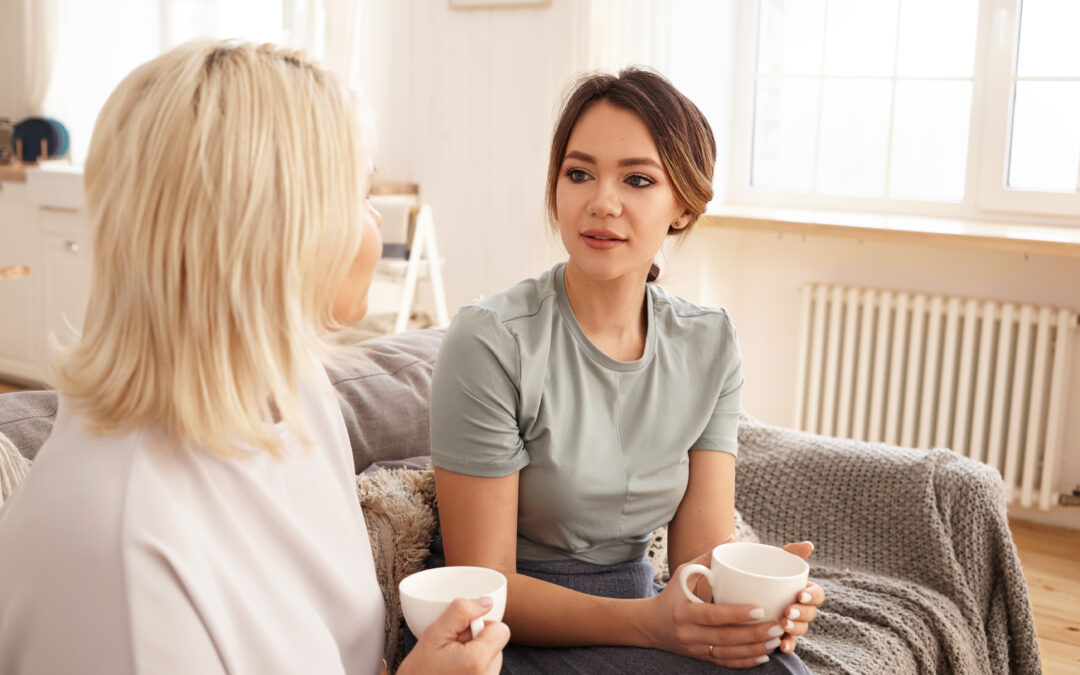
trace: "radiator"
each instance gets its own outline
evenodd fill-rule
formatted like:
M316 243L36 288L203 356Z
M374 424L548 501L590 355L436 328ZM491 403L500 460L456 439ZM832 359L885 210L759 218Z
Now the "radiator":
M823 284L809 284L801 289L802 308L795 427L816 433L921 448L944 447L997 468L1006 483L1009 501L1048 510L1057 500L1056 488L1063 450L1066 412L1080 409L1076 400L1069 402L1070 359L1079 316L1074 310L980 299Z

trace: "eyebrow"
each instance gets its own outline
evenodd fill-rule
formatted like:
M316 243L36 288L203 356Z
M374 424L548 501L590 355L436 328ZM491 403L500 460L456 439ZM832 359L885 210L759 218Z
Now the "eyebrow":
M661 170L664 168L656 161L647 157L632 157L619 160L617 164L620 167L624 167L640 165L649 165ZM593 164L597 163L595 157L579 151L568 151L565 157L567 159L578 159Z

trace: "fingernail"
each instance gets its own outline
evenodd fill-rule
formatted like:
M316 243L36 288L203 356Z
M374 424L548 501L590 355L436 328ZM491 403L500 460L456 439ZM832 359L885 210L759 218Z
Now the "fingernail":
M779 638L773 638L768 641L764 644L765 648L769 650L773 649L780 645L780 641Z
M475 599L482 609L490 609L493 605L493 599L488 596L483 596Z
M782 635L784 631L779 625L772 625L767 632L768 637L778 637Z
M760 608L756 608L749 611L748 615L750 619L754 619L755 620L763 618L764 614L764 610Z
M792 621L788 620L789 621L785 621L784 626L787 631L793 630L794 626L794 624Z
M803 603L808 603L811 601L812 597L810 593L806 591L802 591L799 596L799 601Z
M796 608L792 607L789 611L787 615L789 619L797 619L800 615L800 611Z
M722 543L724 544L735 541L736 537L735 534L730 534Z
M769 657L764 655L763 656L757 657L754 662L757 664L761 664L765 663L769 661Z

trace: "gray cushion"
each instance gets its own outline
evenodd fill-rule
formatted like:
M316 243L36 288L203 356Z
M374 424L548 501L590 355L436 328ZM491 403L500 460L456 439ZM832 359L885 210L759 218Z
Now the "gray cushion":
M427 329L386 336L365 341L358 345L358 356L345 365L326 369L331 381L341 397L341 407L350 438L357 474L375 462L402 459L430 454L429 406L432 372L444 329Z
M7 436L26 458L33 459L51 431L57 410L57 399L54 391L27 391L0 395L0 432Z
M432 369L444 331L440 329L427 329L376 338L358 344L354 355L343 363L327 369L330 380L341 396L341 405L358 473L375 462L397 460L431 454L428 412ZM6 435L25 457L33 459L51 431L57 408L56 394L51 391L29 391L0 395L0 431Z

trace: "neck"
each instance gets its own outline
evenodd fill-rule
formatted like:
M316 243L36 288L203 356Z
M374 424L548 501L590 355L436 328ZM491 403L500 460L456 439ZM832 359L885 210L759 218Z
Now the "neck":
M647 330L646 303L646 274L631 278L624 277L604 282L597 282L588 278L570 260L564 270L564 284L568 300L577 322L591 342L608 355L618 360L635 360L643 354Z

